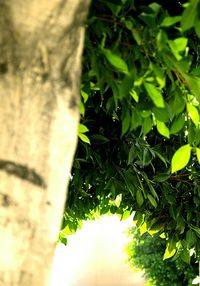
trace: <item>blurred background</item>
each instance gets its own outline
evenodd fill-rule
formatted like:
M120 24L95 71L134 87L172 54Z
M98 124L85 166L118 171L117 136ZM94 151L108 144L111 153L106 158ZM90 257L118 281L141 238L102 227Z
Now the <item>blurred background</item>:
M122 221L116 216L103 216L97 220L85 222L82 228L76 232L76 234L68 237L68 242L67 246L60 244L57 246L54 260L52 281L51 286L143 286L145 282L142 272L135 272L133 268L132 269L127 261L127 255L124 250L128 242L131 240L126 234L128 226L133 226L133 222L132 218Z

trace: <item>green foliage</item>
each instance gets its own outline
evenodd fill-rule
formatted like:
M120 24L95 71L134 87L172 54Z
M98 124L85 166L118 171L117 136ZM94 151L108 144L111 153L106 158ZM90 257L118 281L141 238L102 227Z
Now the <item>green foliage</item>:
M176 250L170 248L169 244L166 250L165 247L165 241L157 235L151 237L148 233L141 235L138 230L132 228L130 231L130 235L132 236L132 240L127 247L127 251L129 259L130 265L144 271L146 277L150 283L147 285L156 286L169 286L170 284L174 286L193 286L192 282L194 278L198 275L198 264L193 257L190 266L188 263L188 259L189 253L181 252L183 260L179 257L172 261L163 259L170 257ZM192 234L190 232L189 236Z
M66 211L63 222L63 228L69 225L70 229L76 230L81 220L93 218L96 212L100 214L115 213L124 218L136 211L135 220L138 227L151 233L165 234L167 245L172 248L167 256L173 253L172 249L184 248L184 252L181 256L184 261L188 259L188 249L194 248L196 252L200 253L200 177L199 172L200 150L200 127L199 123L200 105L200 46L199 33L200 19L198 11L200 1L196 0L183 5L178 1L158 1L159 5L153 1L130 0L116 1L103 1L97 0L92 2L87 24L83 62L83 69L81 89L81 103L80 107L81 119L79 134L79 143L73 166ZM191 238L191 230L195 238Z

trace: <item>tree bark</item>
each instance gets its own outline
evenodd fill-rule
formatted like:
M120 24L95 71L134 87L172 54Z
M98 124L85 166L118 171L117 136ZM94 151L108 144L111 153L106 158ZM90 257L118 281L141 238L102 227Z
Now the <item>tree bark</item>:
M0 145L0 286L46 286L49 282L53 252L57 238L62 217L70 171L77 140L77 130L79 119L79 85L84 32L84 24L90 0L0 0L0 125L1 134Z

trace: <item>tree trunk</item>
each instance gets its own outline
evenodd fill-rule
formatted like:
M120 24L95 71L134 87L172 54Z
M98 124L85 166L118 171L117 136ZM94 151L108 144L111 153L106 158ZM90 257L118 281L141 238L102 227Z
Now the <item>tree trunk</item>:
M84 32L84 22L89 4L89 0L0 0L0 129L1 133L0 146L0 286L46 286L49 282L53 252L58 235L66 197L66 190L77 139L77 130L79 118L79 85Z

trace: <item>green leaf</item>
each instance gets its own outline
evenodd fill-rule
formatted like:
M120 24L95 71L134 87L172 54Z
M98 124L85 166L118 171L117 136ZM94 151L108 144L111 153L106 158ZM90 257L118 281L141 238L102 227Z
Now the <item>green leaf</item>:
M174 89L176 90L172 90L172 93L174 93L174 97L173 98L170 102L170 107L172 111L172 116L176 115L182 112L185 108L185 102L183 98L182 94L180 94L180 90Z
M79 124L79 133L85 133L89 131L89 130L85 125L81 124Z
M198 37L200 38L200 19L197 17L196 17L194 25L195 31ZM198 8L199 10L200 8L200 2Z
M196 153L199 164L200 164L200 148L196 148Z
M156 125L157 129L159 133L167 138L170 138L170 135L168 127L164 124L166 123L157 120Z
M163 27L169 27L177 23L178 22L180 22L181 18L180 16L176 16L172 17L168 16L169 17L165 17L160 26Z
M200 228L193 225L189 226L195 231L196 235L200 238Z
M142 120L140 112L135 108L132 108L131 124L130 131L131 131L135 129L142 124Z
M156 208L157 207L157 203L155 199L154 199L152 195L148 194L147 195L147 196L149 200L152 205L152 206Z
M178 149L174 154L172 158L171 166L172 168L172 173L173 173L182 169L187 165L190 159L191 153L191 146L188 144L186 144Z
M189 264L190 264L190 253L188 249L185 249L181 252L180 257L184 262L185 262Z
M142 235L148 231L148 228L146 222L144 222L140 227L140 234Z
M180 54L181 52L185 51L187 45L188 39L184 37L179 37L181 38L178 38L174 40L169 40L168 43L171 50L176 59L179 61L183 58L182 57Z
M152 110L142 110L141 113L141 117L146 118L150 116L152 112L150 111Z
M80 113L83 117L85 114L85 107L82 101L80 101L80 105L79 109L80 111Z
M197 127L198 127L200 119L198 109L194 106L189 103L187 103L187 109L189 116L195 125Z
M149 96L153 102L157 107L164 108L165 106L163 97L161 91L152 84L150 83L145 82L147 83L144 83L144 86Z
M199 102L200 100L200 77L190 75L186 74L183 73L183 76L186 81L188 86L191 91L191 92L198 100Z
M109 140L109 139L104 136L100 134L94 134L96 135L91 135L90 137L92 141L94 141L95 144L104 144L110 141Z
M163 182L170 178L170 175L168 174L163 173L162 175L162 173L154 176L154 180L158 182Z
M196 242L196 235L194 231L190 229L190 230L187 231L186 235L186 239L188 247L191 248Z
M122 131L121 136L122 136L129 131L131 121L131 117L128 109L126 109L126 110L122 115Z
M192 0L188 7L186 9L183 13L181 21L181 27L183 31L184 32L189 29L193 27L195 19L197 15L198 9L197 11L197 6L199 1L197 0Z
M144 218L144 216L142 212L136 211L134 215L134 218L133 219L137 227L140 227L142 225Z
M185 123L185 119L184 116L180 115L179 115L177 119L176 117L172 123L171 127L170 128L170 134L177 134L183 127Z
M139 100L139 97L135 90L133 89L132 88L130 92L129 92L132 97L136 102L137 104Z
M163 122L168 122L169 118L169 116L168 111L164 108L159 108L155 107L153 108L153 112L154 114L156 119Z
M120 72L127 74L129 73L128 67L126 63L119 55L115 54L109 50L107 49L103 49L103 53L111 65L114 67Z
M67 239L65 234L63 233L61 232L63 231L60 231L59 236L59 240L62 244L67 245Z
M174 249L170 249L169 244L168 244L165 251L163 259L164 260L168 259L174 256L176 252L176 251L175 247Z
M141 45L142 43L142 39L139 33L136 29L132 28L134 29L131 29L131 32L133 37L138 45Z
M136 152L134 144L133 143L129 151L128 159L128 163L126 164L130 165L133 161L136 156Z
M148 117L143 119L142 128L142 132L144 136L149 133L152 128L152 121L151 116Z
M90 140L85 134L79 133L78 137L84 142L90 144L91 144L90 141Z
M136 191L136 200L139 206L141 206L143 204L144 200L142 193L139 189Z
M84 101L84 103L86 103L88 99L89 96L85 91L81 90L81 95Z

